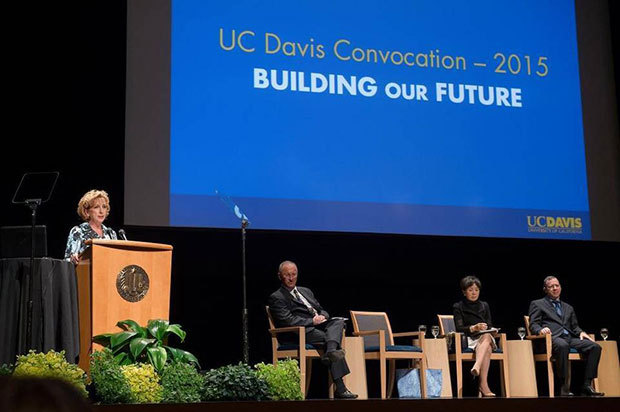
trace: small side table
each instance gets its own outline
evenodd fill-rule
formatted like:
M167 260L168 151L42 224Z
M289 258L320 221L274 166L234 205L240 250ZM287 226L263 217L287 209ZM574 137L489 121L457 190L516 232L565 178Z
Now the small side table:
M609 396L613 397L620 396L620 366L617 342L615 341L608 340L606 341L596 341L602 347L602 351L598 369L598 390L605 393L605 396Z
M351 372L343 378L344 383L350 391L357 394L359 399L368 399L366 372L366 363L364 353L364 344L363 337L344 337L343 342L343 348L345 351L345 358Z
M538 397L533 353L532 342L528 340L508 340L506 349L507 353L510 384L510 391L511 397Z
M438 369L442 370L442 386L441 397L453 397L452 389L447 346L445 338L429 339L425 339L424 344L424 348L426 355L428 369Z

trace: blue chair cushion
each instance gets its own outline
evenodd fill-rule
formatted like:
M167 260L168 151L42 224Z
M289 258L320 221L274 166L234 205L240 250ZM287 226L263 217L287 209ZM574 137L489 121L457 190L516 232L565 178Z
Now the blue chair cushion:
M277 349L278 350L296 350L300 349L298 344L290 343L286 343L284 344L280 344ZM308 350L313 350L319 349L312 344L306 343L305 347L307 351Z
M579 353L576 348L571 347L569 350L569 353L572 354L577 354ZM541 348L534 351L535 354L544 354L545 352L545 350Z
M464 348L462 351L462 353L474 353L474 350L470 348ZM503 351L502 349L498 347L497 349L493 350L493 353L503 353ZM451 352L454 353L454 351Z
M417 346L401 345L386 345L386 351L412 352L422 352L421 348ZM379 346L370 346L365 348L365 352L377 352L381 349L380 348Z

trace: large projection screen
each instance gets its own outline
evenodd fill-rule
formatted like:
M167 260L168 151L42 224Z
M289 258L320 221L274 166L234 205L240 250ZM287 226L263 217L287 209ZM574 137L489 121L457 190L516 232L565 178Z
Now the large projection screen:
M240 225L232 207L237 204L256 229L303 230L529 238L620 240L618 173L618 131L606 2L558 1L483 2L431 1L352 2L265 2L141 1L128 1L125 223L135 225L233 228Z

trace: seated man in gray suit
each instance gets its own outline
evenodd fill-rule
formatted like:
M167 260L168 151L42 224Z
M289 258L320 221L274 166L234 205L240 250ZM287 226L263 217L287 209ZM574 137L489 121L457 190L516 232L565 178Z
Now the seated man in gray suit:
M284 261L279 265L278 276L282 284L280 288L270 295L268 302L276 327L305 326L306 342L318 346L323 353L321 361L329 366L332 378L336 386L335 397L341 399L354 399L358 397L347 389L342 378L350 372L340 345L343 335L345 324L343 319L331 318L318 302L310 289L296 286L298 273L297 265L290 261ZM285 335L281 340L286 340Z
M530 322L530 329L533 334L551 334L553 357L555 359L558 379L562 385L560 393L563 396L572 396L567 379L569 366L568 357L570 348L574 348L580 353L586 355L585 377L581 393L586 396L603 396L603 394L595 391L592 386L592 381L596 376L602 348L589 337L578 325L575 312L572 306L560 300L561 286L556 276L547 276L544 280L544 290L546 297L531 302L529 310Z

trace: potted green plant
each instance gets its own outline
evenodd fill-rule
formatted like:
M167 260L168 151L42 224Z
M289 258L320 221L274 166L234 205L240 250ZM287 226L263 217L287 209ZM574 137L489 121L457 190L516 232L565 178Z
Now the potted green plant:
M150 320L145 327L141 326L133 320L118 321L117 326L123 330L117 333L107 333L93 337L93 341L111 349L115 361L120 365L129 365L139 362L146 362L151 364L158 373L162 372L166 362L173 360L182 363L193 363L200 367L197 358L189 352L168 345L169 336L175 335L183 342L187 333L177 324L171 324L166 320L158 319Z

